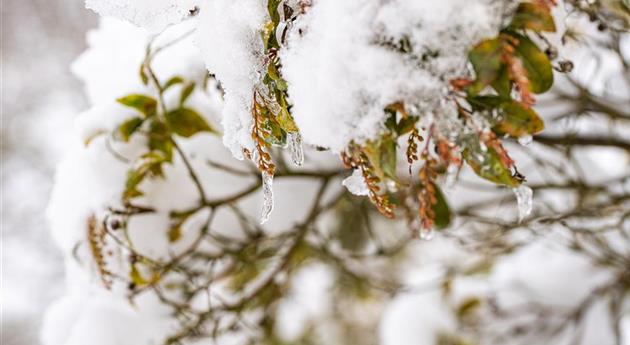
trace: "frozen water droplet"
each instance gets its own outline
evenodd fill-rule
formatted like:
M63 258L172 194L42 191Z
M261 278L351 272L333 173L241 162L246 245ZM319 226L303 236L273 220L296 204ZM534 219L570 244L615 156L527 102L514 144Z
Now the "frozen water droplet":
M519 216L519 223L529 215L530 215L533 207L533 190L529 187L523 184L518 187L514 188L513 187L513 191L516 196L517 200L517 204Z
M433 239L435 234L434 230L430 228L428 229L421 229L419 234L420 238L420 239L428 241Z
M368 187L366 184L363 176L360 169L355 169L352 175L347 178L343 180L342 185L346 187L350 193L359 196L366 196L370 193Z
M273 183L273 175L263 171L262 175L262 179L263 183L262 187L263 193L263 204L261 218L261 224L266 223L269 219L272 212L274 208Z
M398 183L395 181L391 180L387 180L386 185L388 191L392 193L396 193L398 190Z
M304 162L304 155L301 135L298 133L288 133L289 146L290 148L292 161L294 165L298 166L302 166Z
M533 140L533 139L532 135L530 135L526 134L518 138L518 141L520 145L526 146L530 144Z

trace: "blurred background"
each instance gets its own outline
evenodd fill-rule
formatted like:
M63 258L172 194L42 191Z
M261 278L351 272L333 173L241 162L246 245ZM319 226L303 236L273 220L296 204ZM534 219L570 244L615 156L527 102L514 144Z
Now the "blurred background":
M54 175L54 168L65 148L64 139L70 128L73 116L87 106L79 83L69 71L71 62L85 47L85 32L96 25L96 15L85 9L82 1L46 0L4 0L0 3L2 32L1 61L1 168L1 187L2 275L1 279L2 329L0 342L4 345L20 345L37 344L41 319L46 306L61 293L63 285L63 271L61 255L51 241L45 217L45 210Z

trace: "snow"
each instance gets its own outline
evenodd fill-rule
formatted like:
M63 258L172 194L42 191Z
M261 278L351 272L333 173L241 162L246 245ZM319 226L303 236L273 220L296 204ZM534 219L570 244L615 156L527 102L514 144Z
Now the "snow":
M439 331L445 332L452 331L455 327L456 322L447 307L442 301L439 291L429 292L431 293L419 294L406 294L396 297L390 304L383 317L383 321L380 326L380 343L383 345L417 345L422 338L422 344L436 344L437 334Z
M197 0L85 0L86 7L93 10L102 16L109 16L128 21L136 25L143 27L153 33L157 33L163 30L169 25L178 23L190 16L195 7L199 1Z
M438 108L450 78L465 75L467 50L475 43L485 37L496 34L500 20L499 2L488 0L462 1L372 1L352 0L346 1L320 0L298 21L289 34L288 44L281 53L282 72L289 85L289 94L294 106L293 114L306 143L328 148L335 152L341 152L350 141L362 142L379 135L384 116L383 108L399 100L416 107L418 113L429 113ZM408 38L412 54L402 54L385 46L385 42L396 42ZM438 56L426 62L419 61L419 57L430 52L440 52Z
M348 189L348 191L355 195L360 196L366 196L369 194L369 190L366 184L362 173L360 169L354 169L352 175L343 180L342 184Z
M253 142L251 138L253 93L256 87L261 81L261 70L264 64L261 57L262 43L259 32L266 20L266 9L261 1L255 0L207 0L202 3L196 37L196 41L202 53L206 66L211 73L215 74L225 92L224 99L225 104L222 113L223 141L237 159L243 159L243 148L253 151Z
M151 310L139 313L135 308L124 300L101 294L99 298L83 296L69 296L58 301L51 306L46 317L42 340L46 344L83 345L87 344L102 345L118 345L159 344L172 326L166 317L166 310L159 311Z
M174 321L159 301L144 295L135 301L135 307L126 299L126 287L116 283L111 291L107 291L101 286L86 244L86 221L93 213L99 220L109 206L118 207L128 171L133 160L146 149L142 137L134 137L127 143L112 140L109 133L125 120L134 115L134 111L117 103L116 98L132 93L153 94L152 90L142 84L138 72L149 36L140 29L115 19L108 18L102 20L99 28L89 34L90 47L73 66L74 72L85 84L92 106L76 118L69 151L58 167L48 211L48 216L53 238L64 254L66 265L67 288L66 295L48 310L41 339L45 345L113 344L130 345L159 343L172 328L166 327ZM173 164L165 168L166 179L143 185L146 193L142 201L153 206L159 213L133 218L129 225L129 236L139 249L151 257L165 259L177 248L168 243L168 213L164 214L159 210L175 210L192 205L197 201L197 195L180 158L176 156ZM204 77L204 67L197 49L189 36L156 57L153 66L160 80L164 81L175 75L201 83ZM197 88L186 103L204 116L209 123L216 123L220 112L221 99L211 82L207 93ZM181 145L190 152L201 148L217 146L217 141L209 135L201 134L188 140L182 140ZM190 23L183 23L168 31L153 44L158 47L190 30ZM124 276L129 273L124 254L116 250L109 263L110 269ZM176 85L165 94L167 105L179 98L181 86ZM189 220L185 232L196 224L196 218L208 217L201 212ZM204 164L203 160L192 162L196 166ZM221 186L214 186L214 191L219 191ZM224 193L234 192L229 187ZM173 59L182 63L172 64ZM215 158L217 153L209 152Z

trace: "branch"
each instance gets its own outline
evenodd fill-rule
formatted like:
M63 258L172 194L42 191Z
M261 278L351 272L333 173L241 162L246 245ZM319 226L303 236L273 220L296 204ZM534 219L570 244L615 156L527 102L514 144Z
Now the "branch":
M600 136L588 136L566 135L541 135L534 137L535 141L545 145L575 146L592 146L615 147L630 151L630 141L628 141L616 138Z

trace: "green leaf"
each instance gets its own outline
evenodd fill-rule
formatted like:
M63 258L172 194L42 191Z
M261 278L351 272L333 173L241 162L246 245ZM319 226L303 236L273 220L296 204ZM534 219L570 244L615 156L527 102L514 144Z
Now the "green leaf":
M512 84L509 75L507 66L502 66L502 68L500 69L498 77L491 83L491 85L498 95L504 98L509 98L512 90Z
M261 37L265 51L267 51L271 48L279 48L279 44L276 38L276 32L277 22L275 25L273 21L269 21L263 28L261 32ZM278 17L279 19L279 14Z
M231 277L229 284L230 288L235 291L239 291L243 289L247 284L255 280L263 271L264 267L263 263L252 262L243 264L239 270Z
M403 117L398 123L396 127L397 127L397 131L398 135L403 135L408 133L411 132L414 128L419 118L416 116L409 116L407 117Z
M280 21L280 16L278 11L278 7L281 1L282 0L268 0L268 5L267 3L268 8L268 12L272 21L274 25L278 25Z
M283 79L281 78L275 81L276 85L276 88L280 91L287 91L288 89L288 85L286 81Z
M276 117L276 119L283 130L289 133L294 133L299 131L297 126L295 123L293 118L287 109L283 106L281 111L280 111Z
M133 108L139 111L148 117L154 115L157 109L157 101L153 98L149 96L138 94L131 94L118 99L116 101L125 106Z
M435 214L434 224L436 228L440 230L445 228L449 226L451 222L451 212L448 204L440 188L434 183L435 190L436 202L433 206L433 210Z
M175 85L184 82L183 78L179 76L175 76L171 78L164 84L163 89L164 90L166 90Z
M170 228L168 232L168 238L171 243L178 241L182 235L182 230L183 224L196 212L192 211L187 211L179 213L175 212L171 212L170 217Z
M267 72L271 79L272 79L276 81L280 79L280 74L276 67L274 63L269 63Z
M264 136L265 141L270 145L281 146L285 146L287 141L287 132L283 130L280 124L276 121L272 119L267 119L269 120L265 121L264 127L267 135Z
M502 104L506 102L505 98L498 96L489 95L480 96L468 97L467 100L473 109L477 111L490 110L497 108L499 108Z
M148 176L163 176L162 165L165 161L164 155L158 152L150 152L140 157L139 166L135 169L133 169L128 172L123 197L126 200L141 196L144 194L137 188L144 180Z
M124 142L128 142L130 138L140 127L145 120L139 117L135 117L130 119L129 119L122 123L118 128L118 132L121 138Z
M208 124L204 118L194 110L187 108L180 108L166 113L166 120L170 129L179 136L186 137L190 137L200 132L215 132Z
M495 149L488 146L485 150L478 146L473 149L467 148L463 153L464 158L468 164L478 176L495 183L512 187L516 187L520 185L522 181L513 176L509 168L504 165Z
M498 38L483 41L474 47L469 53L468 57L476 73L476 79L475 83L472 87L471 93L476 94L488 85L492 84L500 75L501 69L503 65L502 58L502 49L503 41Z
M543 93L550 89L553 84L554 79L552 66L546 54L540 50L535 43L525 36L514 33L509 33L518 39L518 45L515 46L515 54L522 62L523 66L527 72L527 78L529 79L531 91L538 94Z
M481 305L481 301L479 298L475 297L470 297L461 302L457 308L456 315L460 318L466 317L471 315L472 314L477 310L478 310Z
M305 263L311 259L316 258L319 254L316 248L309 245L307 241L301 240L295 247L289 258L288 264L287 266L290 270L294 270Z
M493 129L497 134L502 135L507 134L516 138L526 135L536 134L544 129L544 122L533 109L524 106L520 103L515 101L511 101L500 105L502 118L499 122L495 123Z
M556 32L556 28L550 9L547 5L539 3L534 3L525 2L520 3L513 18L509 28L514 29L528 29L536 31Z
M397 180L396 170L397 164L396 165L397 160L396 151L397 150L395 138L389 136L382 139L380 146L380 166L384 175L388 177L393 180Z
M171 134L168 127L162 122L157 120L155 120L150 123L148 135L148 146L151 151L161 152L164 157L165 161L169 162L172 161L173 151L173 145L171 139Z
M143 278L141 274L137 268L135 264L131 265L131 270L129 274L131 281L137 286L141 286L145 285L149 283L145 278Z
M182 233L181 224L179 224L171 227L168 232L168 238L170 243L172 243L176 242L182 237Z
M194 82L189 82L183 89L181 93L180 100L179 105L180 103L180 107L182 107L190 96L194 90L196 85Z

